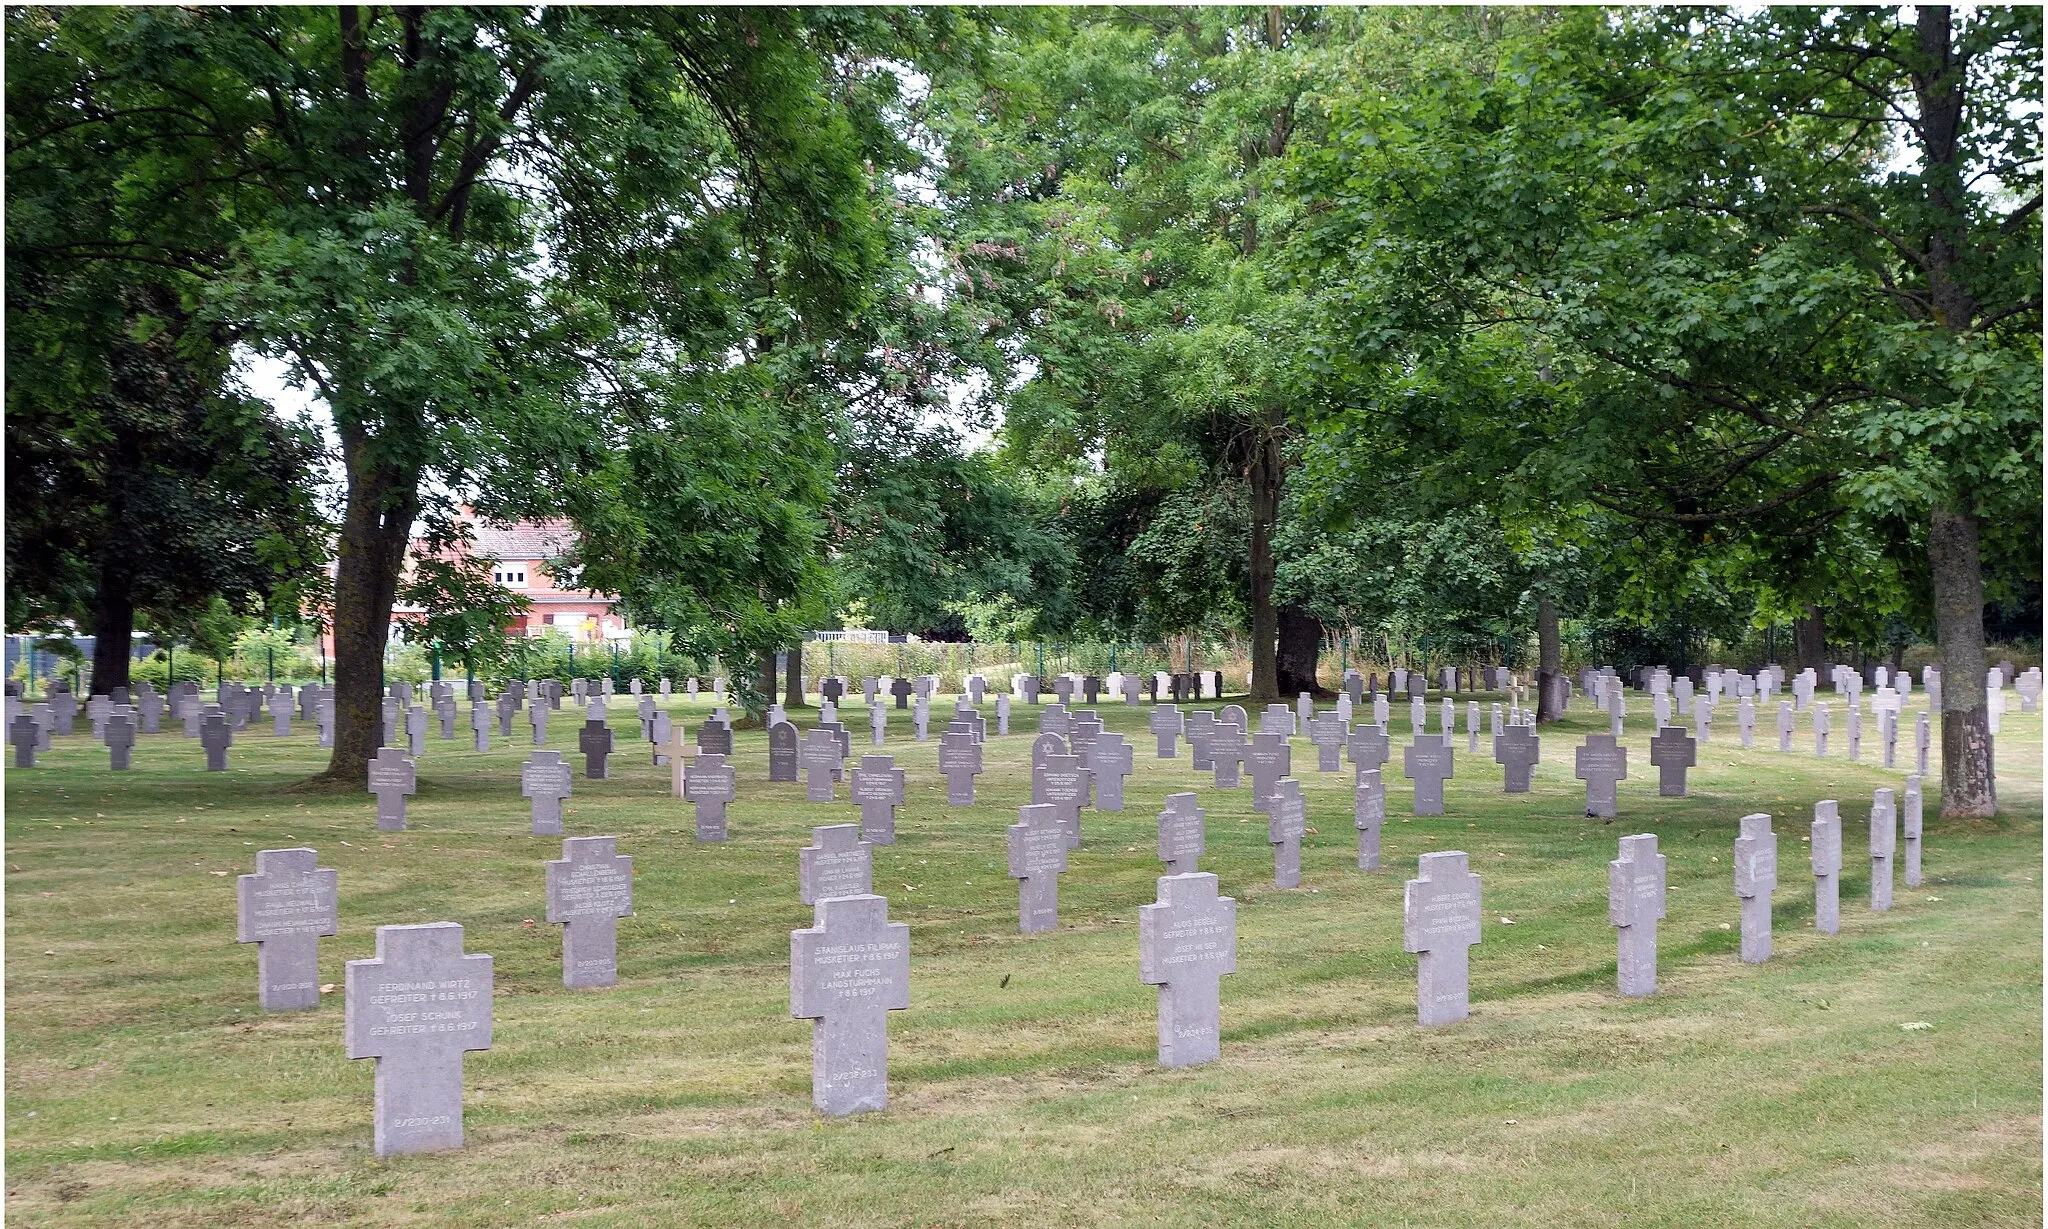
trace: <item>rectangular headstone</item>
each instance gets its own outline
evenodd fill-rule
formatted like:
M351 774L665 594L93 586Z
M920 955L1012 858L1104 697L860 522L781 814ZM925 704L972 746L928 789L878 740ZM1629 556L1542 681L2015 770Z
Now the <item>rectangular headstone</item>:
M863 755L859 766L851 774L851 800L862 808L861 827L864 839L871 844L895 844L895 810L904 800L906 776L904 770L895 767L891 755Z

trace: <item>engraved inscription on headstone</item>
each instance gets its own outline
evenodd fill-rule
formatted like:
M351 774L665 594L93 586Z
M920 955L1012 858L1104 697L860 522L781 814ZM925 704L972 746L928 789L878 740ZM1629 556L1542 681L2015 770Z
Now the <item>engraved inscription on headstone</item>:
M1158 1062L1164 1067L1179 1067L1214 1061L1220 1054L1220 976L1236 973L1236 900L1218 895L1218 878L1209 872L1162 876L1158 881L1158 902L1139 907L1141 983L1158 986Z
M493 971L490 955L462 953L463 928L456 923L378 927L375 959L347 961L345 983L345 1052L350 1059L376 1059L374 1149L378 1158L462 1147L463 1052L491 1048Z
M1404 950L1418 954L1418 1023L1424 1027L1436 1027L1464 1020L1469 1013L1469 947L1481 941L1481 893L1479 877L1469 871L1467 854L1459 850L1421 854L1417 879L1407 881L1404 899Z
M1616 816L1617 804L1616 788L1619 781L1627 778L1627 747L1618 745L1612 734L1591 734L1586 743L1576 750L1574 776L1586 782L1586 812L1587 817L1610 818Z
M562 859L546 861L547 922L563 925L563 984L567 989L612 986L617 982L617 919L632 914L632 857L616 855L616 836L590 836L565 839Z
M562 831L562 801L571 795L572 772L569 765L563 762L559 751L537 750L521 769L521 794L531 799L531 830L533 835L560 835Z
M578 745L586 760L586 779L605 779L608 775L608 758L613 749L613 733L602 719L587 719L579 733Z
M725 756L715 753L701 752L685 778L685 799L695 804L695 836L698 841L707 842L723 841L727 837L726 806L736 798L736 772Z
M406 797L415 792L416 776L413 761L397 748L386 747L380 749L368 766L368 791L377 797L377 815L376 826L379 830L401 831L406 829Z
M308 1010L318 1005L318 938L337 934L337 875L333 869L317 867L317 853L309 847L258 851L255 873L237 877L237 943L257 943L259 1002L264 1011Z
M909 1007L909 926L888 921L885 897L869 895L823 898L815 904L814 927L791 932L791 1016L813 1020L813 1102L818 1111L835 1116L885 1108L887 1100L887 1012Z
M801 748L802 764L806 780L806 799L813 802L830 802L835 800L834 774L841 762L841 751L837 737L832 731L814 727L805 737Z
M1673 726L1660 729L1650 743L1650 762L1659 769L1659 795L1667 797L1686 797L1686 771L1696 763L1696 743L1682 728Z
M1734 885L1741 906L1740 959L1747 963L1762 963L1772 954L1771 894L1777 885L1777 840L1771 829L1771 815L1760 813L1741 817L1739 835L1734 844Z
M947 801L949 806L964 807L974 805L976 778L983 766L981 744L970 733L949 733L942 736L938 757L938 768L947 781Z
M814 827L813 844L799 849L799 886L801 903L811 905L830 897L866 895L872 893L872 845L861 838L861 825L844 824Z
M1199 859L1205 848L1205 813L1198 803L1198 795L1190 791L1168 795L1166 799L1166 809L1160 813L1158 821L1159 858L1167 864L1167 875L1197 873Z
M1444 815L1444 782L1453 776L1453 751L1449 735L1422 735L1417 736L1413 744L1404 749L1404 775L1414 781L1413 814L1420 816Z
M1504 769L1504 793L1525 793L1530 791L1533 770L1540 762L1540 740L1532 726L1518 724L1507 727L1493 737L1493 756Z
M1067 869L1067 837L1057 807L1045 804L1032 804L1019 808L1019 822L1008 828L1008 872L1019 884L1019 931L1030 933L1057 928L1057 875Z
M1119 733L1103 733L1096 737L1087 759L1092 782L1096 788L1096 809L1108 812L1121 812L1124 808L1124 784L1134 769L1134 750Z
M1628 998L1646 996L1655 992L1657 964L1657 922L1665 916L1666 858L1657 851L1658 839L1653 833L1621 838L1619 858L1609 863L1609 923L1618 929L1617 991Z

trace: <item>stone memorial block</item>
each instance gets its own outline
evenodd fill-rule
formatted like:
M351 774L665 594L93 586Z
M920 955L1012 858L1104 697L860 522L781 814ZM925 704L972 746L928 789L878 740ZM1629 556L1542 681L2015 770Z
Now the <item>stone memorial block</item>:
M564 839L562 859L545 861L547 922L563 925L563 986L572 989L611 986L617 983L617 919L632 915L632 857L616 855L616 836L591 836Z
M1481 896L1479 876L1470 872L1466 852L1444 851L1420 855L1418 878L1406 882L1404 901L1404 951L1418 954L1418 1023L1423 1027L1437 1027L1461 1021L1469 1015L1469 947L1481 941Z
M1770 957L1772 945L1771 894L1777 885L1777 840L1771 829L1771 816L1761 813L1741 817L1740 834L1734 843L1734 884L1741 908L1740 935L1740 959L1747 963L1761 963Z
M232 730L228 717L218 710L210 708L201 717L200 740L206 755L206 771L215 772L227 771L226 754L232 743Z
M736 799L736 771L724 755L701 751L695 764L685 776L685 800L695 804L695 838L701 842L720 842L727 839L726 806Z
M1347 754L1356 772L1381 769L1390 759L1390 741L1384 725L1367 725L1353 729L1346 741Z
M938 755L938 768L947 781L947 801L949 806L962 807L974 805L976 780L983 767L982 747L970 732L943 734Z
M110 769L114 771L128 771L131 765L131 753L135 742L136 732L134 719L126 713L117 711L109 715L105 721L104 740L110 755Z
M586 779L605 779L608 775L608 758L614 748L614 735L602 719L587 719L579 733L577 745L586 759Z
M1346 741L1350 735L1349 725L1334 713L1326 713L1317 716L1308 723L1308 737L1317 750L1317 772L1341 772L1341 759Z
M1404 749L1404 776L1414 781L1413 813L1419 817L1445 814L1443 795L1445 782L1453 776L1453 749L1448 735L1425 735L1418 735L1413 744Z
M683 723L676 721L671 724L669 740L665 747L667 764L671 772L671 796L678 799L685 799L688 770L691 759L696 753L696 747L688 741Z
M1127 778L1134 772L1134 750L1118 733L1103 733L1097 737L1088 755L1086 762L1096 794L1095 806L1103 812L1121 812L1124 808L1124 788Z
M310 1010L319 1003L318 938L337 934L337 875L333 869L317 867L317 853L309 848L259 850L254 874L237 876L237 943L257 943L259 1004L266 1011Z
M903 803L906 785L905 772L893 765L893 757L882 755L865 755L851 774L850 787L851 799L862 808L861 828L864 839L871 844L895 844L894 824L896 808Z
M799 882L801 904L814 905L826 898L869 895L872 890L872 844L862 838L860 825L844 824L813 828L813 844L799 849Z
M799 733L794 725L785 720L771 725L768 730L769 764L769 781L774 782L796 782L799 778Z
M1517 724L1509 726L1493 738L1493 757L1504 769L1504 793L1525 793L1530 791L1533 770L1540 762L1540 739L1532 726Z
M1240 773L1250 753L1251 745L1245 738L1241 727L1219 723L1211 731L1205 742L1214 775L1215 788L1237 788L1240 783Z
M1655 993L1657 961L1657 922L1665 916L1666 858L1657 851L1658 841L1654 833L1621 838L1619 858L1609 863L1609 923L1618 930L1617 990L1624 997L1642 997Z
M831 702L821 700L819 708L819 724L837 723L839 719L837 706Z
M1839 874L1843 867L1842 836L1837 803L1833 800L1825 800L1816 804L1809 835L1812 870L1816 882L1815 925L1819 932L1832 935L1839 932Z
M1020 932L1031 933L1057 928L1057 900L1058 874L1067 869L1067 842L1058 807L1046 804L1033 804L1019 808L1019 823L1008 827L1008 874L1018 880Z
M1148 729L1156 738L1156 758L1165 759L1177 758L1177 741L1183 729L1183 719L1176 705L1164 704L1153 708L1148 720Z
M835 773L841 762L841 749L837 736L831 731L814 727L805 737L801 746L801 765L805 773L807 801L816 802L831 802L835 800Z
M1590 734L1587 743L1577 749L1575 760L1575 776L1586 782L1586 816L1612 819L1617 813L1617 782L1627 778L1627 747L1617 745L1613 735Z
M1870 819L1869 843L1871 863L1870 906L1873 911L1888 911L1891 907L1893 888L1893 865L1896 852L1897 828L1895 793L1891 788L1878 788L1875 793Z
M1070 849L1081 845L1080 808L1088 804L1089 788L1088 772L1078 757L1070 755L1048 755L1042 768L1037 770L1034 785L1034 802L1056 807Z
M1617 684L1607 689L1608 712L1610 720L1610 737L1620 738L1624 731L1626 711L1625 689Z
M1279 733L1262 732L1253 736L1246 760L1246 767L1251 778L1252 808L1255 812L1265 813L1276 783L1282 778L1291 775L1291 746L1286 736Z
M1287 777L1276 782L1268 803L1268 843L1274 847L1274 873L1276 886L1283 888L1299 887L1300 880L1300 843L1306 831L1305 803L1298 779Z
M1359 770L1354 791L1354 825L1359 835L1358 868L1370 871L1380 869L1381 836L1386 814L1384 786L1381 771L1377 769Z
M1236 901L1218 894L1218 877L1207 872L1162 876L1158 881L1159 900L1139 907L1141 983L1158 986L1158 1062L1164 1067L1179 1067L1214 1061L1220 1054L1220 977L1236 972Z
M1679 727L1665 727L1650 741L1650 761L1659 771L1659 796L1687 797L1686 771L1696 763L1696 743Z
M1205 813L1198 804L1198 795L1190 791L1168 795L1165 809L1158 817L1159 858L1167 864L1167 875L1195 873L1205 846Z
M659 693L661 697L666 698L672 694L672 684L670 678L664 677L659 680Z
M462 953L463 928L457 923L379 926L375 959L347 961L345 981L345 1052L350 1059L376 1059L374 1151L379 1158L462 1147L462 1056L466 1051L490 1049L493 995L492 957Z
M886 1012L909 1007L909 927L887 921L887 899L874 894L824 898L815 903L814 927L791 932L791 1016L813 1020L813 1102L819 1112L842 1115L887 1107Z

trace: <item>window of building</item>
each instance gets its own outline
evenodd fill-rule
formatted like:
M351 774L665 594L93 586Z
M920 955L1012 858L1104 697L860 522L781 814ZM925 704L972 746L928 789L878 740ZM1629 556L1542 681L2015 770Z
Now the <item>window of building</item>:
M501 585L514 586L524 586L526 582L526 571L524 565L509 565L493 569L493 581Z

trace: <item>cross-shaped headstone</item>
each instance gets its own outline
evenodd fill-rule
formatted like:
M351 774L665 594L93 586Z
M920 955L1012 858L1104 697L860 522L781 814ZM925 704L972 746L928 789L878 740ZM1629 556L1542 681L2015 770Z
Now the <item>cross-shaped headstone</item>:
M912 710L914 728L916 741L922 742L928 740L930 713L928 701L925 697L920 696L915 699Z
M477 751L485 751L489 750L492 724L491 710L483 702L471 702L470 724L473 734L473 749Z
M813 844L799 849L799 886L801 903L811 905L830 897L859 896L872 893L872 845L861 837L861 825L845 824L814 827Z
M387 831L401 831L406 829L406 797L415 792L416 778L415 762L398 748L380 748L368 767L368 789L377 799L377 829Z
M1735 893L1740 901L1740 960L1747 963L1761 963L1770 957L1772 945L1771 895L1777 884L1777 840L1771 829L1771 815L1759 813L1741 817L1740 834L1734 843L1733 866Z
M1006 736L1010 733L1009 728L1011 712L1011 699L1009 693L997 693L995 705L998 736Z
M1901 809L1902 838L1904 847L1904 883L1908 888L1918 887L1922 884L1921 853L1923 826L1922 779L1917 775L1909 775L1906 780Z
M531 830L533 835L560 835L562 831L562 801L571 795L572 775L569 765L563 762L559 751L539 750L521 768L521 795L531 798Z
M462 1147L462 1053L491 1048L493 967L490 955L464 955L462 926L445 922L378 927L375 959L348 961L345 979L345 1052L350 1059L376 1058L374 1152L378 1158Z
M1019 822L1008 828L1008 875L1018 881L1020 932L1031 933L1057 928L1058 875L1067 869L1067 840L1058 807L1048 804L1032 804L1019 808Z
M666 711L657 710L647 726L647 737L652 746L651 756L653 765L657 767L664 766L668 763L667 748L672 736L673 720Z
M1345 743L1350 734L1348 723L1340 719L1335 712L1319 714L1308 722L1308 733L1311 743L1316 746L1318 754L1317 771L1322 772L1336 772L1341 770L1341 758Z
M603 719L587 719L579 733L578 740L579 749L586 758L586 779L605 779L608 775L608 758L614 747L613 733Z
M1525 793L1530 791L1533 770L1540 762L1540 740L1532 727L1516 723L1493 737L1493 757L1504 768L1504 793Z
M1778 748L1779 752L1790 752L1792 748L1792 740L1795 730L1795 707L1791 701L1780 701L1777 718Z
M617 920L632 915L632 857L616 855L616 836L590 836L564 839L562 859L546 861L546 921L563 925L562 985L569 989L610 986L617 982Z
M1419 816L1444 815L1444 782L1454 776L1453 751L1449 735L1420 734L1404 751L1404 776L1414 781L1413 814Z
M1139 907L1141 982L1158 986L1158 1062L1164 1067L1181 1067L1212 1061L1220 1055L1220 977L1236 973L1236 900L1218 894L1218 878L1212 873L1188 873L1159 877L1157 903Z
M1821 933L1833 935L1839 932L1839 878L1843 865L1842 834L1837 801L1824 799L1816 804L1809 835L1812 871L1816 882L1815 927Z
M1852 761L1860 760L1862 730L1861 709L1853 702L1847 707L1846 715L1848 754Z
M1239 787L1241 769L1250 751L1250 744L1244 735L1242 727L1220 723L1213 727L1205 743L1213 770L1215 788L1235 788Z
M1390 741L1383 725L1367 724L1353 729L1346 741L1347 754L1356 772L1381 769L1390 759Z
M232 730L228 716L217 709L210 709L202 716L200 726L200 740L206 755L206 770L213 772L227 771L226 759L227 751L232 743Z
M869 712L871 736L871 745L882 746L886 742L887 707L878 701L869 705Z
M768 732L769 766L769 781L774 782L796 782L799 778L799 760L800 738L796 727L786 720L770 725Z
M894 826L896 809L904 800L906 776L903 770L895 767L891 755L865 755L852 773L850 790L852 801L861 806L863 838L871 844L895 844Z
M1167 864L1167 874L1176 875L1197 872L1199 859L1205 848L1204 812L1198 804L1198 796L1190 791L1168 795L1165 808L1158 817L1159 858Z
M407 753L416 758L423 755L426 732L427 718L424 708L414 705L404 710L401 717L407 745Z
M76 696L67 689L53 689L49 697L49 707L54 720L54 732L59 735L68 736L72 734L78 708Z
M914 689L908 677L897 677L891 684L890 691L896 702L895 707L900 710L908 707L910 697L913 693Z
M1418 955L1418 1024L1435 1028L1465 1019L1469 1013L1469 947L1481 941L1481 893L1479 876L1469 871L1467 854L1458 850L1421 854L1417 879L1406 882L1404 901L1404 950Z
M1095 806L1101 811L1118 812L1124 810L1124 787L1127 779L1134 771L1134 749L1118 733L1102 733L1097 736L1087 754L1086 761L1096 792Z
M1888 911L1891 907L1893 887L1893 864L1896 851L1896 805L1894 791L1889 788L1878 788L1875 793L1870 819L1869 845L1871 862L1870 905L1873 911Z
M1617 782L1627 778L1627 747L1618 745L1612 734L1591 734L1584 745L1577 749L1575 757L1575 776L1586 782L1586 816L1611 819L1617 812Z
M436 695L434 703L434 710L440 726L440 738L451 741L454 737L454 726L456 711L454 701L448 696Z
M318 1005L318 938L337 934L337 875L333 869L317 867L317 853L309 847L258 851L255 873L237 877L237 942L257 944L259 1004L266 1011L306 1010Z
M685 799L695 804L695 838L701 842L719 842L727 839L726 806L736 798L736 771L724 755L701 751L695 764L688 770L685 781Z
M532 733L532 745L537 747L545 745L547 740L547 721L551 709L545 698L537 696L528 711L528 718Z
M1148 719L1148 729L1156 738L1156 758L1171 759L1177 756L1177 740L1183 729L1183 720L1178 708L1171 703L1154 707Z
M1742 748L1749 749L1753 746L1756 706L1753 698L1746 696L1739 699L1737 713L1739 740Z
M1696 763L1696 742L1680 728L1675 726L1662 728L1650 742L1650 763L1659 769L1659 795L1667 797L1687 797L1686 771Z
M1823 704L1815 704L1812 710L1816 757L1825 758L1828 753L1828 743L1831 730L1831 718L1827 706Z
M1293 735L1296 715L1286 705L1276 703L1267 705L1261 714L1258 733L1276 734L1284 738Z
M1208 742L1216 727L1215 713L1205 710L1193 710L1186 714L1184 721L1186 735L1190 745L1191 765L1196 771L1213 771L1214 766L1208 750Z
M805 736L801 749L801 759L806 778L806 797L809 802L830 802L835 799L834 772L840 763L841 751L837 737L829 730L814 728Z
M272 720L274 737L285 737L290 735L293 706L290 690L279 690L268 698L268 707Z
M976 778L983 768L982 747L971 733L948 733L942 736L937 765L947 781L947 804L954 807L973 806L975 798Z
M117 711L110 714L104 722L104 740L110 754L110 769L114 771L128 771L131 763L131 752L135 743L136 731L134 719L125 712Z
M1088 803L1089 787L1088 772L1078 755L1048 755L1036 775L1033 801L1057 807L1069 849L1081 845L1080 808Z
M1268 843L1274 847L1274 873L1276 886L1283 888L1298 887L1300 882L1300 843L1306 831L1305 803L1299 781L1292 777L1285 777L1276 782L1268 803Z
M1247 761L1252 783L1252 809L1262 814L1268 810L1272 793L1278 781L1291 773L1291 746L1285 734L1261 732L1253 737Z
M1354 791L1354 825L1359 835L1358 866L1361 870L1372 871L1380 868L1381 835L1385 819L1385 796L1381 770L1372 769L1358 771Z
M835 1116L885 1108L887 1100L886 1012L909 1007L909 926L887 921L887 900L879 895L822 898L815 905L814 926L791 933L791 1015L814 1020L813 1051L813 1101L818 1111Z
M151 734L160 733L161 716L165 710L165 702L162 696L145 684L143 689L137 695L136 706L141 719L141 732ZM303 691L311 692L310 687Z
M672 722L668 742L665 748L667 762L671 772L671 797L684 799L686 791L685 786L690 763L697 751L696 746L688 741L684 724L680 722Z
M1609 923L1618 929L1617 991L1628 998L1653 994L1656 988L1657 951L1657 922L1665 916L1666 858L1657 851L1657 837L1653 834L1622 837L1618 859L1609 863Z
M14 717L9 726L9 741L15 750L14 766L18 768L32 768L35 764L35 755L43 736L39 725L34 716L27 714L21 714Z

